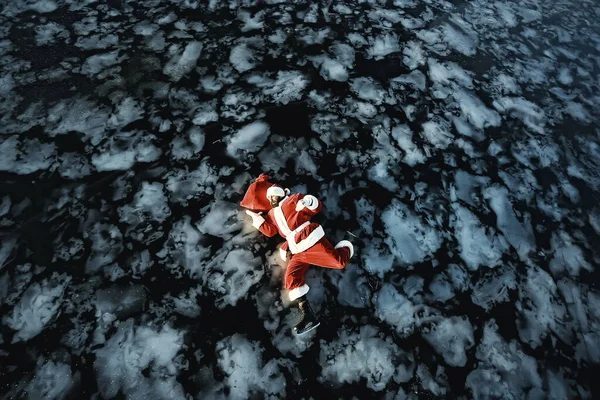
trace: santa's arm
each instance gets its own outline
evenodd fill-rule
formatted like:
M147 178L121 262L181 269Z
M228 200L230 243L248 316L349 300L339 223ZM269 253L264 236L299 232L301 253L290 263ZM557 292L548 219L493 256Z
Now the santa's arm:
M278 233L277 227L272 223L268 215L263 216L258 213L253 212L247 209L246 214L251 216L253 221L252 226L268 237L271 237Z
M303 211L307 213L312 216L318 214L322 209L322 204L315 196L311 195L304 195L298 202L296 208L297 211Z

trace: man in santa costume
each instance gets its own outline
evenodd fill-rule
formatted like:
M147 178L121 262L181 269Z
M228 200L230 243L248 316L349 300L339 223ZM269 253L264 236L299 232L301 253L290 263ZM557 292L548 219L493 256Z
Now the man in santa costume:
M279 249L281 258L288 263L285 274L285 288L289 290L289 299L297 302L302 315L301 321L294 327L294 331L300 335L316 328L320 324L311 308L306 295L310 289L305 280L305 275L310 265L314 265L327 268L344 269L348 263L354 252L352 243L346 240L340 241L335 247L325 238L323 229L319 224L311 222L311 218L322 210L322 204L315 196L296 193L290 195L290 191L277 185L271 185L266 191L266 197L272 208L265 214L247 210L246 213L252 217L252 225L266 236L271 237L277 234L281 235L286 241Z

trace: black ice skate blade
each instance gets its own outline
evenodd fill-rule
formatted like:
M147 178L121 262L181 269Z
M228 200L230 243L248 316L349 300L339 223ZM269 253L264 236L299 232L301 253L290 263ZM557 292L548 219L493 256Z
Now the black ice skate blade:
M320 322L317 322L317 323L308 329L301 332L296 332L295 330L295 335L298 336L303 336L317 328L319 325L320 327Z

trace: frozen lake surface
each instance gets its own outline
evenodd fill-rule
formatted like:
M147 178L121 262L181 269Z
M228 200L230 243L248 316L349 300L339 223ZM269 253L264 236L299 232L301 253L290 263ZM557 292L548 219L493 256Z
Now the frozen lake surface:
M187 399L312 398L591 399L600 397L600 86L600 4L590 0L451 1L435 0L230 1L162 0L2 0L0 10L0 399ZM319 220L331 242L351 238L357 252L346 270L309 269L309 297L322 326L303 338L294 337L290 330L300 317L282 289L283 269L276 250L278 239L267 239L254 230L238 204L251 180L264 172L291 189L316 195L326 206Z

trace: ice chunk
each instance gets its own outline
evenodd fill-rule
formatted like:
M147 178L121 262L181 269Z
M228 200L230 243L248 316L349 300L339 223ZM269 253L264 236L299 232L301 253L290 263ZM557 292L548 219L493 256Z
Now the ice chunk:
M355 32L351 33L347 35L349 41L356 47L358 47L363 46L368 44L367 40L361 35Z
M441 36L448 45L457 51L467 56L472 56L476 54L477 44L477 36L475 32L468 28L468 24L459 17L455 15L453 16L454 22L452 25L447 23L443 24L441 28ZM462 21L462 26L460 27L466 30L458 29L457 21Z
M469 89L473 89L473 81L471 77L472 73L468 72L455 63L451 62L440 63L434 58L428 58L429 72L429 77L432 82L441 84L448 85L452 82L454 82L462 87Z
M32 284L23 294L18 304L15 306L10 314L3 317L3 324L16 331L13 337L12 343L23 341L27 341L41 333L45 327L57 314L61 307L63 295L67 286L71 280L71 276L54 274L50 279L46 279L40 283L36 282Z
M183 347L183 332L176 330L165 324L161 328L150 326L134 326L133 320L129 319L119 325L116 333L108 340L104 346L96 350L96 357L94 365L99 390L103 398L113 398L121 391L126 397L134 399L152 398L159 400L181 400L185 399L183 388L177 379L181 369L183 360L178 360L177 355Z
M421 44L418 42L413 41L409 41L403 49L403 62L409 69L413 70L425 63L425 54Z
M203 45L199 42L191 42L186 45L184 50L181 54L174 57L166 64L163 70L164 74L170 77L172 81L177 82L190 72L195 67L202 50Z
M108 153L95 154L92 158L92 163L98 171L128 170L134 165L136 156L136 152L132 150L127 150L122 152Z
M576 332L575 338L579 341L575 347L575 357L579 360L587 360L592 363L600 363L600 349L596 344L600 342L600 295L592 290L588 290L584 284L579 284L563 279L558 284L559 289L565 301ZM572 343L571 339L568 343Z
M268 96L269 96L276 102L285 104L302 99L303 92L308 84L308 80L306 76L299 71L279 71L277 74L277 80L275 81L268 79L258 85L258 86L263 88L263 93Z
M360 77L362 78L357 78L351 81L350 86L351 90L361 99L373 102L374 104L379 105L383 103L387 93L381 86L372 79L368 78Z
M463 114L470 123L480 130L491 126L495 127L501 125L501 117L497 112L486 107L484 103L474 94L468 91L460 89L458 89L453 92L453 96L458 103Z
M366 234L371 235L373 234L373 227L374 219L375 207L366 197L361 197L360 199L353 201L356 209L356 220L360 223L360 227Z
M519 93L520 89L515 78L504 73L501 73L496 76L492 82L492 84L496 91L503 94L515 94Z
M432 257L440 247L442 242L441 235L432 227L423 223L420 217L413 212L404 204L394 199L391 204L386 208L381 217L386 229L388 235L385 240L392 252L400 263L406 266L412 264L424 261L428 258Z
M516 216L511 203L508 197L508 190L504 187L497 185L488 188L484 191L484 195L496 215L498 229L503 233L505 238L515 249L522 260L526 260L530 251L535 248L535 240L529 219L527 213L523 217L523 222L519 221Z
M420 364L417 369L416 374L420 382L422 387L426 390L437 396L443 396L447 394L448 388L448 382L446 376L445 376L443 367L439 366L436 371L436 376L434 377L429 370L424 364Z
M200 104L197 108L195 115L192 121L195 125L205 125L211 122L217 121L220 118L215 108L215 102L205 102L207 103Z
M381 239L371 239L366 247L361 252L361 256L366 269L371 274L376 274L382 277L386 272L391 271L394 260L394 256L389 249Z
M395 78L390 82L396 83L403 84L408 84L419 90L424 91L426 87L426 78L424 74L420 71L416 70L407 75L402 75Z
M17 237L9 237L7 238L3 238L0 242L0 271L12 260L13 255L13 251L17 243Z
M117 45L119 41L119 37L114 34L108 34L104 35L94 35L85 37L79 36L75 44L76 46L85 50L102 49L106 49L112 46Z
M355 59L355 52L353 48L347 44L338 42L335 42L331 47L331 52L335 55L335 59L340 63L347 68L351 69L353 67Z
M143 218L142 215L149 215L154 220L162 223L171 215L171 211L167 203L167 199L164 192L162 184L157 182L152 183L146 182L142 182L142 186L135 196L133 204L124 206L119 209L119 215L124 222L134 223L137 220Z
M79 179L86 176L90 175L92 168L89 163L87 159L83 154L68 152L70 153L63 153L60 157L61 163L59 167L59 171L62 176L67 179Z
M430 330L423 333L423 337L438 353L442 355L447 364L454 367L464 367L467 361L467 357L465 351L474 345L473 328L470 322L467 318L452 317L443 319L442 321L433 325Z
M363 325L357 333L355 333L344 328L340 329L336 340L329 342L322 341L319 362L322 368L319 380L338 386L358 382L362 379L366 379L366 384L369 389L376 391L383 391L394 374L395 366L393 360L400 351L391 338L382 338L377 329L370 325Z
M152 266L153 262L151 258L150 252L146 249L139 253L135 253L130 264L131 274L134 279L138 279L144 276L148 269Z
M436 274L433 279L429 285L428 288L432 295L426 297L432 302L445 302L450 299L454 297L455 293L454 294L453 286L446 274Z
M3 11L4 15L10 18L14 17L19 14L27 11L31 11L36 12L41 14L50 13L56 10L58 6L56 2L52 0L38 0L33 2L25 0L16 0L10 4L10 7L7 6Z
M318 172L317 174L318 167L312 158L306 150L302 150L300 154L296 160L296 166L295 170L297 175L309 174L313 177L318 177Z
M593 209L588 215L588 219L589 223L597 234L600 235L600 211L597 209Z
M146 302L146 293L142 285L135 285L126 287L115 285L104 289L100 289L96 291L96 308L100 315L107 313L114 314L120 319L126 319L142 311Z
M70 131L82 132L85 136L85 140L96 147L104 138L104 134L110 113L110 109L89 99L78 97L74 97L69 99L60 101L54 106L48 110L48 116L47 120L49 134L58 135L66 133Z
M85 267L85 272L89 274L98 272L104 266L113 262L123 249L122 240L122 235L119 229L115 226L96 222L92 226L88 226L84 233L84 238L92 241L91 251Z
M345 115L351 117L359 119L362 123L367 124L370 120L376 116L378 111L376 107L370 103L360 101L356 101L353 99L347 98L346 101Z
M231 50L229 58L229 61L238 72L242 73L249 70L254 68L256 65L256 58L253 51L244 43L240 43Z
M556 283L548 273L538 267L528 267L527 272L527 279L525 284L519 287L519 302L517 302L516 307L522 318L517 319L517 324L521 340L534 348L539 347L550 329L553 332L566 343L570 343L571 332L569 327L564 325L567 314L564 303L558 295Z
M86 59L81 68L81 73L90 77L95 77L103 70L108 67L118 64L120 60L119 56L119 52L120 51L116 50L111 52L101 54L93 55Z
M238 206L233 203L222 201L216 201L211 204L210 210L197 225L198 229L202 233L220 237L224 239L229 240L234 234L242 229L245 214L241 213Z
M255 257L251 251L243 249L235 249L230 251L224 250L207 265L206 270L202 278L206 284L207 288L213 291L217 298L215 303L218 308L223 308L227 306L235 306L239 300L246 297L252 286L259 282L264 275L264 271L261 265L261 257Z
M501 267L497 270L493 271L487 271L485 275L481 276L473 288L471 296L473 303L478 305L489 312L496 304L509 301L510 291L517 287L517 283L514 266L507 267Z
M345 269L343 274L338 274L332 275L332 281L338 290L337 298L339 303L342 305L358 308L363 308L368 306L370 302L371 292L369 288L369 283L363 271L354 265L350 264ZM313 286L309 284L312 292Z
M493 319L484 324L483 337L477 349L476 356L479 361L477 368L468 375L466 381L466 387L470 388L474 399L505 398L526 398L526 391L540 389L542 385L541 379L537 371L537 364L534 358L523 353L516 341L506 343L497 332L498 327Z
M550 268L554 276L556 276L566 271L571 277L578 277L582 268L588 271L592 272L593 270L592 266L587 262L581 248L574 244L570 235L566 231L561 231L558 233L553 233L552 236L551 242L554 255L550 263Z
M11 198L7 195L0 200L0 217L2 217L6 215L10 211L11 205ZM3 263L6 258L5 258L1 255L0 256L0 270L3 266ZM3 246L4 245L0 244L0 254L1 254L3 254L5 250L2 250Z
M245 126L235 133L226 138L227 144L227 151L230 156L235 157L239 156L241 152L250 152L250 153L258 151L265 143L270 133L270 128L268 124L263 121L256 121Z
M218 173L215 168L209 165L205 158L197 169L188 172L187 170L172 170L167 176L166 188L171 193L169 200L183 204L187 204L189 200L215 195L215 187L219 179ZM219 172L223 173L227 172L228 168L224 168Z
M239 10L237 14L238 19L239 19L245 23L241 28L241 32L246 32L257 29L262 29L264 26L263 16L264 18L265 11L256 12L251 14L251 13L245 10Z
M326 56L318 56L312 58L313 63L316 67L320 66L320 74L324 79L329 80L342 82L348 80L349 74L347 68L339 61Z
M169 237L161 254L161 257L166 257L165 263L168 268L175 270L180 267L193 278L200 279L204 270L205 261L211 253L209 248L204 246L200 243L202 236L198 230L192 225L190 216L184 216L182 220L175 222L169 233Z
M441 149L446 149L452 142L454 137L451 131L449 123L446 120L438 119L436 120L428 121L422 124L422 135L435 147Z
M116 108L110 116L106 125L110 128L114 128L119 129L135 121L142 119L144 111L140 104L132 97L126 97L120 101Z
M224 383L229 387L229 394L228 398L244 400L260 395L266 398L284 398L286 394L286 380L280 369L277 359L272 359L264 365L263 360L263 349L258 342L250 341L244 336L237 333L218 342L215 349L218 360L218 365L225 375Z
M376 309L375 315L380 319L384 321L393 327L403 336L407 336L413 333L416 321L415 316L417 309L410 301L396 290L392 284L384 283L381 289L375 296L374 301Z
M170 311L172 310L181 315L191 318L196 318L200 315L201 311L200 305L198 303L199 298L202 294L202 290L200 284L195 288L191 288L187 291L181 293L177 296L168 295L163 298L162 302L166 304L165 308L168 312L167 316L170 316Z
M38 365L33 375L32 380L28 383L26 391L29 398L36 399L53 399L60 400L67 399L80 373L76 373L74 377L70 365L50 360L43 362L38 361Z
M60 38L63 41L69 38L69 33L64 26L57 24L53 22L48 23L43 25L38 25L35 27L36 37L36 42L38 46L48 45L54 42L56 38Z
M393 128L391 134L394 139L402 149L405 153L402 161L413 168L417 164L423 163L426 159L423 153L416 145L412 140L412 132L408 125L400 125Z
M0 160L0 171L6 171L24 175L33 173L42 170L46 170L54 167L56 156L55 144L49 143L43 143L36 139L25 139L23 143L19 145L19 141L16 136L8 136L8 138L4 138L0 144L0 152L2 156Z
M472 206L475 206L479 204L480 200L475 190L487 186L489 179L485 177L472 175L462 170L457 170L455 177L455 182L457 187L456 192L456 196L463 201Z
M172 157L177 160L184 159L189 159L199 154L205 146L205 136L202 130L197 127L193 127L188 131L187 138L179 137L174 138L171 144L172 147L171 152ZM204 162L199 168L208 168ZM211 175L207 173L207 177ZM168 183L166 187L170 187Z
M544 112L540 107L524 98L514 97L502 97L495 100L493 104L497 110L519 119L524 123L524 125L536 133L543 134L545 131L545 127L546 117Z
M500 262L504 251L508 249L508 244L503 237L499 237L492 231L488 234L489 229L485 228L474 214L466 208L454 203L453 208L456 218L455 222L450 224L455 228L455 236L459 243L460 255L470 270L475 270L481 266L496 267Z
M386 35L381 35L373 39L372 37L370 40L370 47L367 51L368 58L383 59L386 55L400 51L400 46L398 41L398 37L394 34L384 34Z

